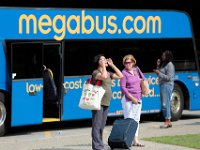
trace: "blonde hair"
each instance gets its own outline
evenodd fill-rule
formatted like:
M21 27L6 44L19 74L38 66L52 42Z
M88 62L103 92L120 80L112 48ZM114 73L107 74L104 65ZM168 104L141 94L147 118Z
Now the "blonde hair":
M124 65L125 61L130 59L134 64L135 65L136 64L136 60L133 55L129 54L125 56L124 55L123 62Z

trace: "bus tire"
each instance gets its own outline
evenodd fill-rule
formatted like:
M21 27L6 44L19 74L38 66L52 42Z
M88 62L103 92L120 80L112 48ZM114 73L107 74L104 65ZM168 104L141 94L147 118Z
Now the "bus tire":
M182 113L184 106L184 97L181 87L176 83L175 82L174 87L171 98L171 119L172 121L176 121L180 119L182 115Z
M7 117L7 108L6 110L7 106L6 108L5 95L4 94L0 92L0 136L6 135L4 134L7 132L8 126L8 118L10 117Z

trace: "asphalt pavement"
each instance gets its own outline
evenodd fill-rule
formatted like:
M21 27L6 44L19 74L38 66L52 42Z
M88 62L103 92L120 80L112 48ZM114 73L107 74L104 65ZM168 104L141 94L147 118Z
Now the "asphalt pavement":
M82 126L80 122L76 127L68 126L60 128L49 128L34 130L27 130L20 127L20 131L15 131L6 136L0 138L0 150L91 150L91 131L90 120L87 125ZM192 150L189 148L178 146L145 141L141 139L148 137L156 137L170 135L168 136L175 135L196 134L200 134L200 111L188 112L190 111L184 111L182 119L173 123L173 127L166 129L160 129L160 125L164 122L157 120L145 119L141 121L140 128L139 137L141 142L146 145L143 147L131 147L131 150L173 150ZM112 125L108 123L105 128L104 133L104 142L108 150L110 149L107 144L107 140L112 128Z

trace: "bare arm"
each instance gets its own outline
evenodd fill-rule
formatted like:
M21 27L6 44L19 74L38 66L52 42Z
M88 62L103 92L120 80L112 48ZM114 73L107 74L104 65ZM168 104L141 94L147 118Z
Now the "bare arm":
M114 65L112 60L110 57L107 61L109 66L113 69L115 73L112 75L112 78L115 79L121 79L123 76L122 72Z

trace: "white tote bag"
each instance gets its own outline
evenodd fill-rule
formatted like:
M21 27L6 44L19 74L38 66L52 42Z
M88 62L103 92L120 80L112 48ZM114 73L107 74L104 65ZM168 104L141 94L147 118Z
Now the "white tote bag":
M79 107L83 109L92 110L100 110L101 108L101 101L103 96L105 92L105 90L101 87L103 86L94 85L90 83L86 82L85 81L83 88L81 97L79 103Z

